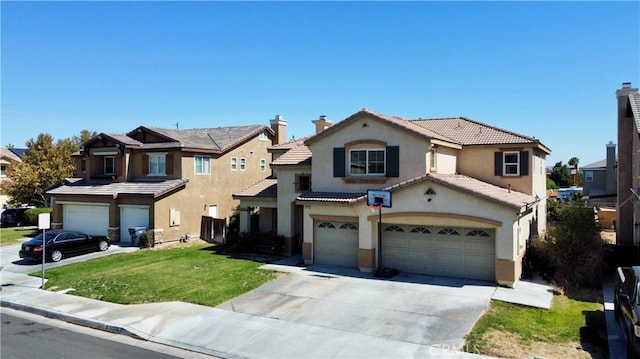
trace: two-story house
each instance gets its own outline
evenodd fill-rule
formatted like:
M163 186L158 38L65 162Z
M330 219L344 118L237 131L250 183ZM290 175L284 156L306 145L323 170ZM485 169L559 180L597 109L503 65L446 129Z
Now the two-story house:
M636 246L640 245L640 201L637 196L640 195L640 95L637 88L633 88L630 83L623 83L621 88L616 91L617 105L618 166L617 171L617 197L616 240L618 245Z
M7 171L11 165L22 161L21 155L26 150L22 149L16 150L16 149L5 147L0 147L0 184L7 179ZM0 211L7 207L10 199L5 193L0 192Z
M513 285L520 277L527 240L546 230L545 158L551 151L538 140L464 118L453 118L408 120L363 109L333 126L325 117L315 121L316 134L304 140L273 147L272 151L287 149L272 164L275 176L235 194L242 210L256 212L269 218L260 222L260 229L274 230L287 238L290 253L300 248L305 262L356 267L365 272L375 271L382 265L407 272L495 281L503 285ZM382 208L381 239L378 235L379 213L369 210L366 193L371 189L388 191L391 197L391 208Z
M611 140L606 146L606 159L586 165L581 168L583 175L583 196L590 200L591 203L611 203L615 202L617 190L617 180L616 176L617 170L616 146Z
M271 127L264 125L254 125L180 130L141 126L125 134L102 133L87 141L77 156L78 177L67 180L59 186L47 191L53 202L52 224L54 228L77 230L96 235L106 235L113 241L131 243L130 228L144 227L153 231L156 242L177 240L188 233L193 237L199 237L203 218L229 219L238 203L230 197L234 192L251 185L270 175L271 156L267 149L285 138L286 122L279 116L271 122Z

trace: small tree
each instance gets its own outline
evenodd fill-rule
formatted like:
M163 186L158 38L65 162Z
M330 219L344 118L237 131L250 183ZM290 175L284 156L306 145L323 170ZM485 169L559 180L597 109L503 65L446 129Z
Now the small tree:
M569 187L573 185L573 180L567 167L567 166L562 164L562 162L557 162L554 166L550 175L551 180L558 186L562 188L563 187Z
M547 275L553 278L556 284L565 289L587 287L591 288L600 286L602 279L602 261L603 251L602 242L599 236L599 228L595 220L595 216L592 208L580 207L579 202L571 202L567 204L559 204L553 208L553 216L549 216L549 226L545 238L540 238L534 242L534 249L538 256L548 265L550 270Z

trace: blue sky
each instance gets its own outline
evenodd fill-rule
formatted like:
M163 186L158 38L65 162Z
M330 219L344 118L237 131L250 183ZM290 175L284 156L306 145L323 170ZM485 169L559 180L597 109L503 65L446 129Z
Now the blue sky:
M0 2L1 21L1 144L23 147L27 140L45 132L57 139L75 136L83 129L99 132L125 133L140 125L187 128L265 124L278 113L288 121L287 138L299 138L314 133L312 121L325 114L335 123L364 108L407 118L466 117L539 139L554 152L546 159L548 165L578 157L582 166L605 158L605 144L616 139L616 91L624 81L640 86L640 2L206 2Z

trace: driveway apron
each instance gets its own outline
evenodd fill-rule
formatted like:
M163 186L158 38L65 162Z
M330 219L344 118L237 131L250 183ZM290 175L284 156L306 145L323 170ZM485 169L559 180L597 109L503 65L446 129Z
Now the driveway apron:
M422 276L402 273L391 279L379 279L370 274L361 273L356 269L314 265L291 273L241 296L222 304L217 308L309 325L418 344L460 348L464 345L464 338L482 315L495 291L495 287L492 283L449 278Z

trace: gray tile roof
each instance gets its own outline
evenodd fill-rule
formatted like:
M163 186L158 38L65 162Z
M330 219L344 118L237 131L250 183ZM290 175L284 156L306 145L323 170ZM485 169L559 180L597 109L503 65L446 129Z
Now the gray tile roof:
M248 197L271 198L277 198L277 178L267 178L237 193L233 194L233 197Z
M494 185L464 175L427 174L408 180L383 189L391 192L418 183L430 180L448 187L476 196L516 209L520 209L526 205L538 201L535 197L516 191ZM315 192L310 191L303 194L296 199L300 201L327 202L339 202L351 204L361 202L366 200L366 193Z
M273 133L272 129L265 125L249 125L245 126L238 126L211 128L189 129L182 130L161 128L157 127L144 127L167 138L167 142L173 142L179 144L180 147L184 147L206 149L214 149L223 152L256 135L265 130ZM152 144L144 144L145 148Z
M188 179L182 179L159 181L141 181L125 182L103 183L88 182L84 180L71 179L61 186L47 191L47 195L86 195L109 196L115 198L119 195L124 194L151 195L155 198L184 186L188 181Z

